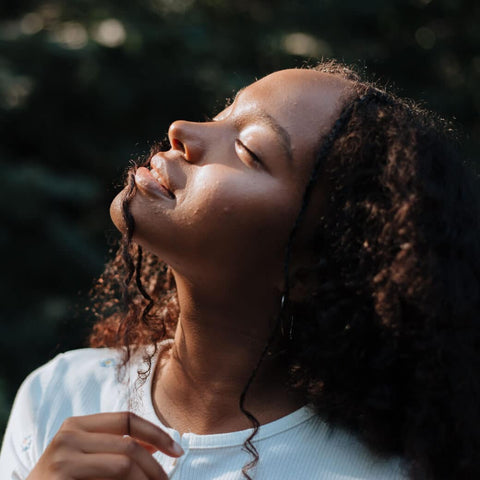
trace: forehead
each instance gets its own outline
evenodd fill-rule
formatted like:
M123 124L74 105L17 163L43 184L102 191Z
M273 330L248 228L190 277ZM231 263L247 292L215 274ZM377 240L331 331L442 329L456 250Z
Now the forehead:
M273 117L280 126L288 132L294 157L311 153L318 145L319 140L329 129L340 112L345 98L351 90L352 86L351 82L340 77L312 70L290 69L273 73L248 86L238 94L235 103L235 111L240 114L247 113L264 112Z

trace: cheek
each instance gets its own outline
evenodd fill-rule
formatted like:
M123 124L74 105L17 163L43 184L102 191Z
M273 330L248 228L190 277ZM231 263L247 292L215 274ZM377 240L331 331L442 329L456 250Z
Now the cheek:
M286 241L299 207L300 199L292 184L287 183L262 172L249 172L228 168L219 170L218 165L214 175L206 168L189 183L173 208L170 203L149 198L138 191L130 204L130 209L135 221L134 240L148 250L156 254L178 271L186 271L192 268L202 269L215 267L245 269L260 264L276 268L283 257ZM121 223L121 198L116 198L112 205L112 217L115 223Z
M283 183L267 174L255 172L251 174L226 175L209 181L204 178L197 179L190 202L186 202L190 210L186 216L190 218L193 229L192 234L203 232L203 238L199 239L197 234L197 241L213 242L220 249L243 251L245 248L261 250L260 246L268 244L270 249L277 243L283 245L283 241L291 227L297 208L297 200Z

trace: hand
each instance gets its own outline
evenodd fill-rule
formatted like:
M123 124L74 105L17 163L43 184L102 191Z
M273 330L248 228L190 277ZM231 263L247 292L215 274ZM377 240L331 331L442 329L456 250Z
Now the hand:
M92 480L97 479L134 480L168 480L167 475L151 454L158 450L176 458L183 454L181 447L167 434L153 424L130 412L119 412L117 413L103 413L85 416L73 417L66 419L26 480Z

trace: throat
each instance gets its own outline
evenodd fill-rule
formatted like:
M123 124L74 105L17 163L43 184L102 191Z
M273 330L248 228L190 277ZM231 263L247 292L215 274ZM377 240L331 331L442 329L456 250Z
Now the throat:
M164 425L177 431L181 434L189 432L201 435L228 433L253 428L253 423L240 408L240 397L247 384L248 375L239 381L213 377L209 380L192 378L191 372L185 372L171 354L158 361L154 374L151 393L153 405L157 416ZM273 368L268 372L260 370L257 377L247 391L244 407L261 425L272 422L293 412L304 405L304 400L286 387L286 380Z

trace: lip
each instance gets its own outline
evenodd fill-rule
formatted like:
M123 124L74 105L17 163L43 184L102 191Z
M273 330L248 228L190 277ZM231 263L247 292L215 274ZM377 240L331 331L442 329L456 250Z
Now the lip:
M170 180L170 176L167 171L166 164L166 159L158 153L152 157L150 161L150 169L153 176L170 192L173 197L175 189L173 185Z
M144 167L139 167L135 174L135 182L138 188L150 196L166 198L170 200L175 199L175 196L167 186L163 184L164 180L158 173L158 171L151 172L148 168Z

